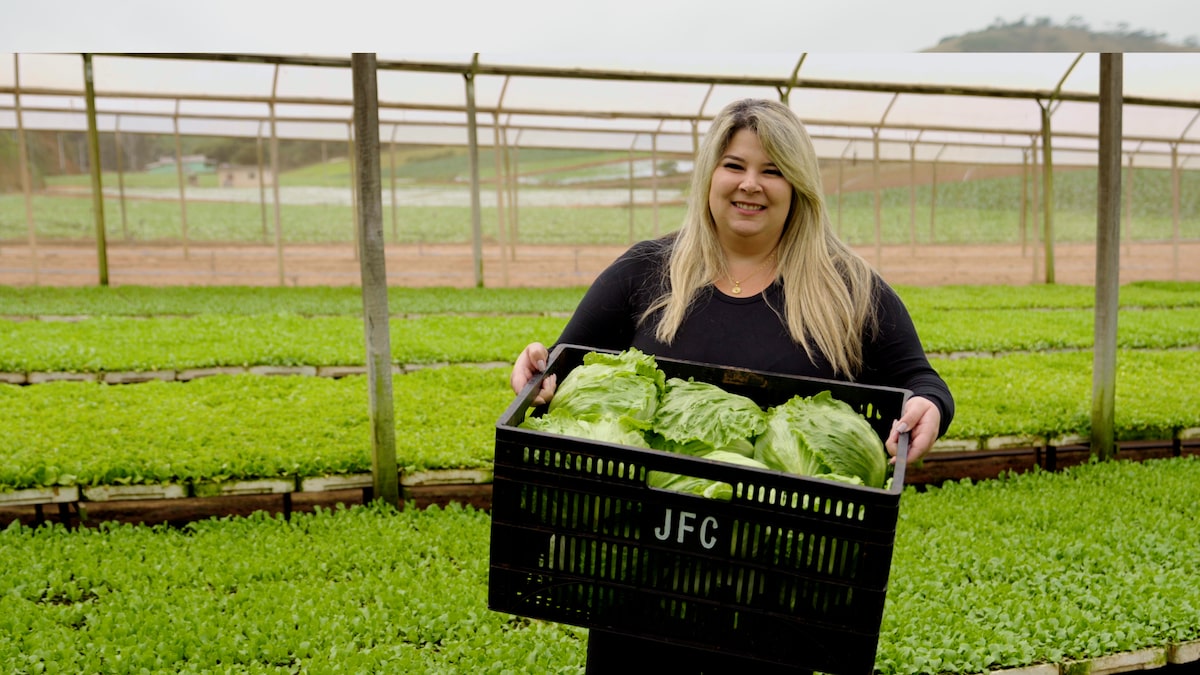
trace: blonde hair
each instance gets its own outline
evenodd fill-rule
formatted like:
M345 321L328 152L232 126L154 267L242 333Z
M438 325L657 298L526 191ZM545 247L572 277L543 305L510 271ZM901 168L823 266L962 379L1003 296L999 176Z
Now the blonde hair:
M662 314L656 327L656 337L667 345L673 342L695 296L725 270L725 257L717 236L708 200L713 172L736 130L749 129L755 132L766 154L793 188L790 210L777 248L778 269L784 288L784 306L780 315L790 334L811 359L815 349L826 357L836 373L852 378L861 371L864 327L873 331L878 323L872 303L874 272L869 264L836 236L827 215L818 161L810 138L801 121L786 105L766 99L746 99L730 103L716 116L697 153L684 222L674 240L668 266L668 285L643 316L643 320L661 308Z

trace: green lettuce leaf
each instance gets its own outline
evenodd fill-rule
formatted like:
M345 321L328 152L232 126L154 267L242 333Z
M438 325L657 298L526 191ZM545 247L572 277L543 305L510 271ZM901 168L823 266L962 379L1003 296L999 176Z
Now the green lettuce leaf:
M698 456L716 450L734 452L749 457L753 456L754 439L766 429L766 413L750 398L728 392L713 384L678 378L667 379L653 424L653 431L659 438L652 439L652 445L658 449Z
M699 495L709 498L727 501L732 498L732 485L726 482L659 471L649 471L647 478L647 486ZM760 462L737 453L717 450L702 455L703 458L744 466L765 469L769 467Z
M519 426L521 428L598 441L645 448L649 446L636 420L623 416L610 415L594 419L581 419L558 413L549 413L542 416L532 416L525 419Z
M757 439L754 457L771 468L800 475L827 478L853 483L857 480L869 487L883 488L887 475L887 455L882 442L865 418L844 402L833 398L828 390L810 397L796 396L784 403L769 410L767 414L767 430Z
M571 370L559 385L548 407L548 412L583 419L595 420L611 416L627 416L648 427L654 418L665 382L665 377L652 356L635 349L630 349L617 354L590 352L584 355L583 364Z

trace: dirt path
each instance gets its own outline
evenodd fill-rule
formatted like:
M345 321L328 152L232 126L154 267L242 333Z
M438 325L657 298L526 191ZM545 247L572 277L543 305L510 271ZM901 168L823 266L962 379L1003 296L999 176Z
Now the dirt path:
M358 261L351 246L288 246L284 252L282 268L272 246L190 246L186 255L180 245L114 245L109 246L107 261L110 285L260 285L329 286L358 285L362 280ZM948 285L1021 285L1044 282L1045 259L1040 251L1015 245L859 247L859 252L880 269L886 279L893 284L925 286ZM553 287L588 285L626 246L520 246L509 259L501 258L499 246L482 248L482 278L486 287ZM36 270L28 245L0 245L0 285L80 286L98 284L97 252L90 246L39 246ZM474 256L470 245L388 246L386 257L389 284L412 287L470 287L476 285ZM1120 247L1121 283L1145 280L1200 281L1200 242L1184 242L1176 249L1169 243L1134 244ZM1095 279L1095 247L1089 244L1060 244L1054 251L1055 283L1091 285Z

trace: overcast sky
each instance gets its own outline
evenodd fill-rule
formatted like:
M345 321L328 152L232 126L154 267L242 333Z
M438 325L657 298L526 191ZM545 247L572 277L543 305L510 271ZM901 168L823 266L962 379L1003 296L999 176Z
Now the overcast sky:
M935 46L942 38L985 28L998 18L1007 22L1047 17L1059 25L1076 16L1095 31L1113 30L1125 23L1128 29L1162 33L1174 44L1200 34L1200 3L1195 0L1139 0L1135 2L1098 2L1094 0L923 0L871 2L864 0L491 0L131 0L0 0L0 49L9 52L60 51L222 51L308 53L376 52L382 54L539 53L695 51L784 52L911 52Z

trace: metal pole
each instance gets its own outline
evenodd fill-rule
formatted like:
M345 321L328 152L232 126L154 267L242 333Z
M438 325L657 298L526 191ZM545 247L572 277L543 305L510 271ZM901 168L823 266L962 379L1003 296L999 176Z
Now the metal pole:
M355 148L355 128L353 123L347 125L347 142L350 184L352 196L357 194L359 178L358 174L359 170ZM359 220L359 210L358 199L353 199L352 204L352 233L356 232ZM355 234L352 238L354 260L361 261L361 252L359 239Z
M882 249L882 196L880 180L880 134L882 126L898 98L898 94L894 94L891 100L879 120L879 125L871 127L873 138L873 171L874 187L876 264L878 268L883 268Z
M469 148L468 157L470 174L472 234L474 273L474 282L476 287L483 288L482 236L477 126L474 81L475 73L473 68L472 71L463 75L465 79L468 126L468 142ZM473 55L473 65L478 65L478 52Z
M508 265L508 257L506 253L506 240L505 227L506 223L505 200L505 175L503 171L499 115L495 113L493 129L493 144L496 198L497 237L500 253L501 285L505 287L509 286ZM505 84L505 89L508 81L506 77ZM503 88L501 98L503 98Z
M395 428L386 265L382 224L382 210L377 83L374 54L355 54L351 57L354 94L354 119L358 173L356 201L359 205L357 235L362 252L360 262L368 375L370 420L372 431L372 461L374 498L395 506L399 505L399 486L395 442Z
M32 193L32 182L28 162L28 153L22 115L20 100L19 55L14 54L14 103L16 115L20 178L24 200L25 214L32 265L34 285L40 285L40 271L39 254L37 244L36 227L33 214ZM61 149L61 133L60 138Z
M98 129L97 129L92 60L91 54L83 53L88 131L88 144L96 234L99 280L101 286L109 286L106 236L100 158Z
M1042 119L1043 154L1044 158L1043 169L1044 193L1043 198L1045 236L1043 238L1045 257L1045 284L1055 284L1054 238L1053 225L1053 172L1051 133L1051 106L1059 97L1066 80L1085 54L1079 53L1063 75L1045 105L1041 105Z
M129 236L127 222L127 216L124 183L123 176L122 147L120 129L120 122L121 118L118 114L115 118L114 137L115 152L121 220L122 239L128 242Z
M1042 197L1044 234L1043 241L1045 266L1044 275L1044 281L1048 284L1055 284L1055 276L1053 213L1054 198L1053 189L1053 169L1050 110L1048 104L1041 106L1043 165L1043 193Z
M1022 152L1022 164L1019 225L1020 231L1021 253L1023 258L1026 254L1027 247L1028 221L1028 207L1029 201L1028 197L1029 187L1029 168L1028 163L1029 159L1028 152L1024 150Z
M657 141L658 135L657 132L651 135L652 150L651 169L652 209L653 235L657 239L660 230L659 217L658 182L658 164Z
M185 186L185 174L184 176L181 142L179 131L179 111L180 101L176 99L175 114L173 118L177 168L177 178L179 190L181 223L181 231L183 251L184 260L190 259Z
M270 242L269 237L267 219L267 211L265 187L265 176L263 151L262 122L260 121L258 125L258 132L256 136L256 150L257 170L260 200L261 236L264 243Z
M842 152L838 162L838 175L837 202L836 224L835 231L840 237L842 233L842 215L844 184L844 167L846 159L846 153L850 151L853 146L854 141L849 141Z
M931 200L930 211L929 234L929 241L931 244L935 243L936 221L937 188L938 184L937 177L937 165L941 152L939 151L938 156L934 158L931 167Z
M505 287L509 286L509 279L506 228L506 212L505 195L507 184L507 176L504 170L504 161L501 137L501 122L500 115L510 78L506 76L499 95L493 117L493 143L496 201L497 235L501 272L501 285Z
M1181 235L1180 220L1180 200L1181 196L1180 179L1181 175L1178 156L1178 144L1174 142L1171 146L1171 183L1172 205L1172 221L1173 225L1172 234L1173 269L1173 279L1178 281L1180 277L1180 269L1179 252Z
M916 226L915 222L916 206L916 143L910 143L910 241L911 253L915 256L916 248Z
M277 64L274 73L271 97L269 104L271 137L270 142L271 180L273 192L274 210L274 233L277 258L278 284L284 287L285 281L284 256L281 217L280 180L278 140L275 97L276 97L279 72L279 68Z
M1125 227L1123 228L1122 235L1126 245L1126 253L1131 254L1133 219L1132 209L1134 189L1134 153L1128 154L1128 168L1126 172L1124 193L1125 211Z
M879 128L872 128L873 139L873 161L872 166L874 201L875 247L875 262L878 267L882 267L882 225L881 202L880 169L880 151Z
M1091 452L1103 460L1112 459L1116 453L1114 425L1114 412L1119 291L1119 271L1121 172L1123 57L1121 53L1101 53L1100 58L1099 160L1098 173L1097 243L1095 292L1095 327L1091 425Z
M1031 185L1031 226L1030 230L1033 236L1033 244L1034 250L1031 259L1031 281L1036 282L1038 278L1038 271L1039 267L1037 249L1041 242L1041 237L1039 208L1041 203L1041 183L1036 178L1039 168L1037 149L1037 136L1031 138L1031 172L1032 176Z
M628 243L632 244L634 240L635 220L634 168L634 148L639 136L635 134L629 149L628 160L629 211L628 212Z
M507 185L509 212L509 232L507 257L511 260L516 260L516 244L518 237L518 203L519 177L517 173L517 148L508 141L509 127L506 123L502 130L502 145L504 152L504 162L507 180ZM516 139L519 143L520 132L518 131ZM511 122L511 114L508 121Z
M389 144L390 179L391 214L392 236L393 243L399 243L398 226L398 215L397 192L396 184L397 182L396 159L395 135L399 125L393 124Z

